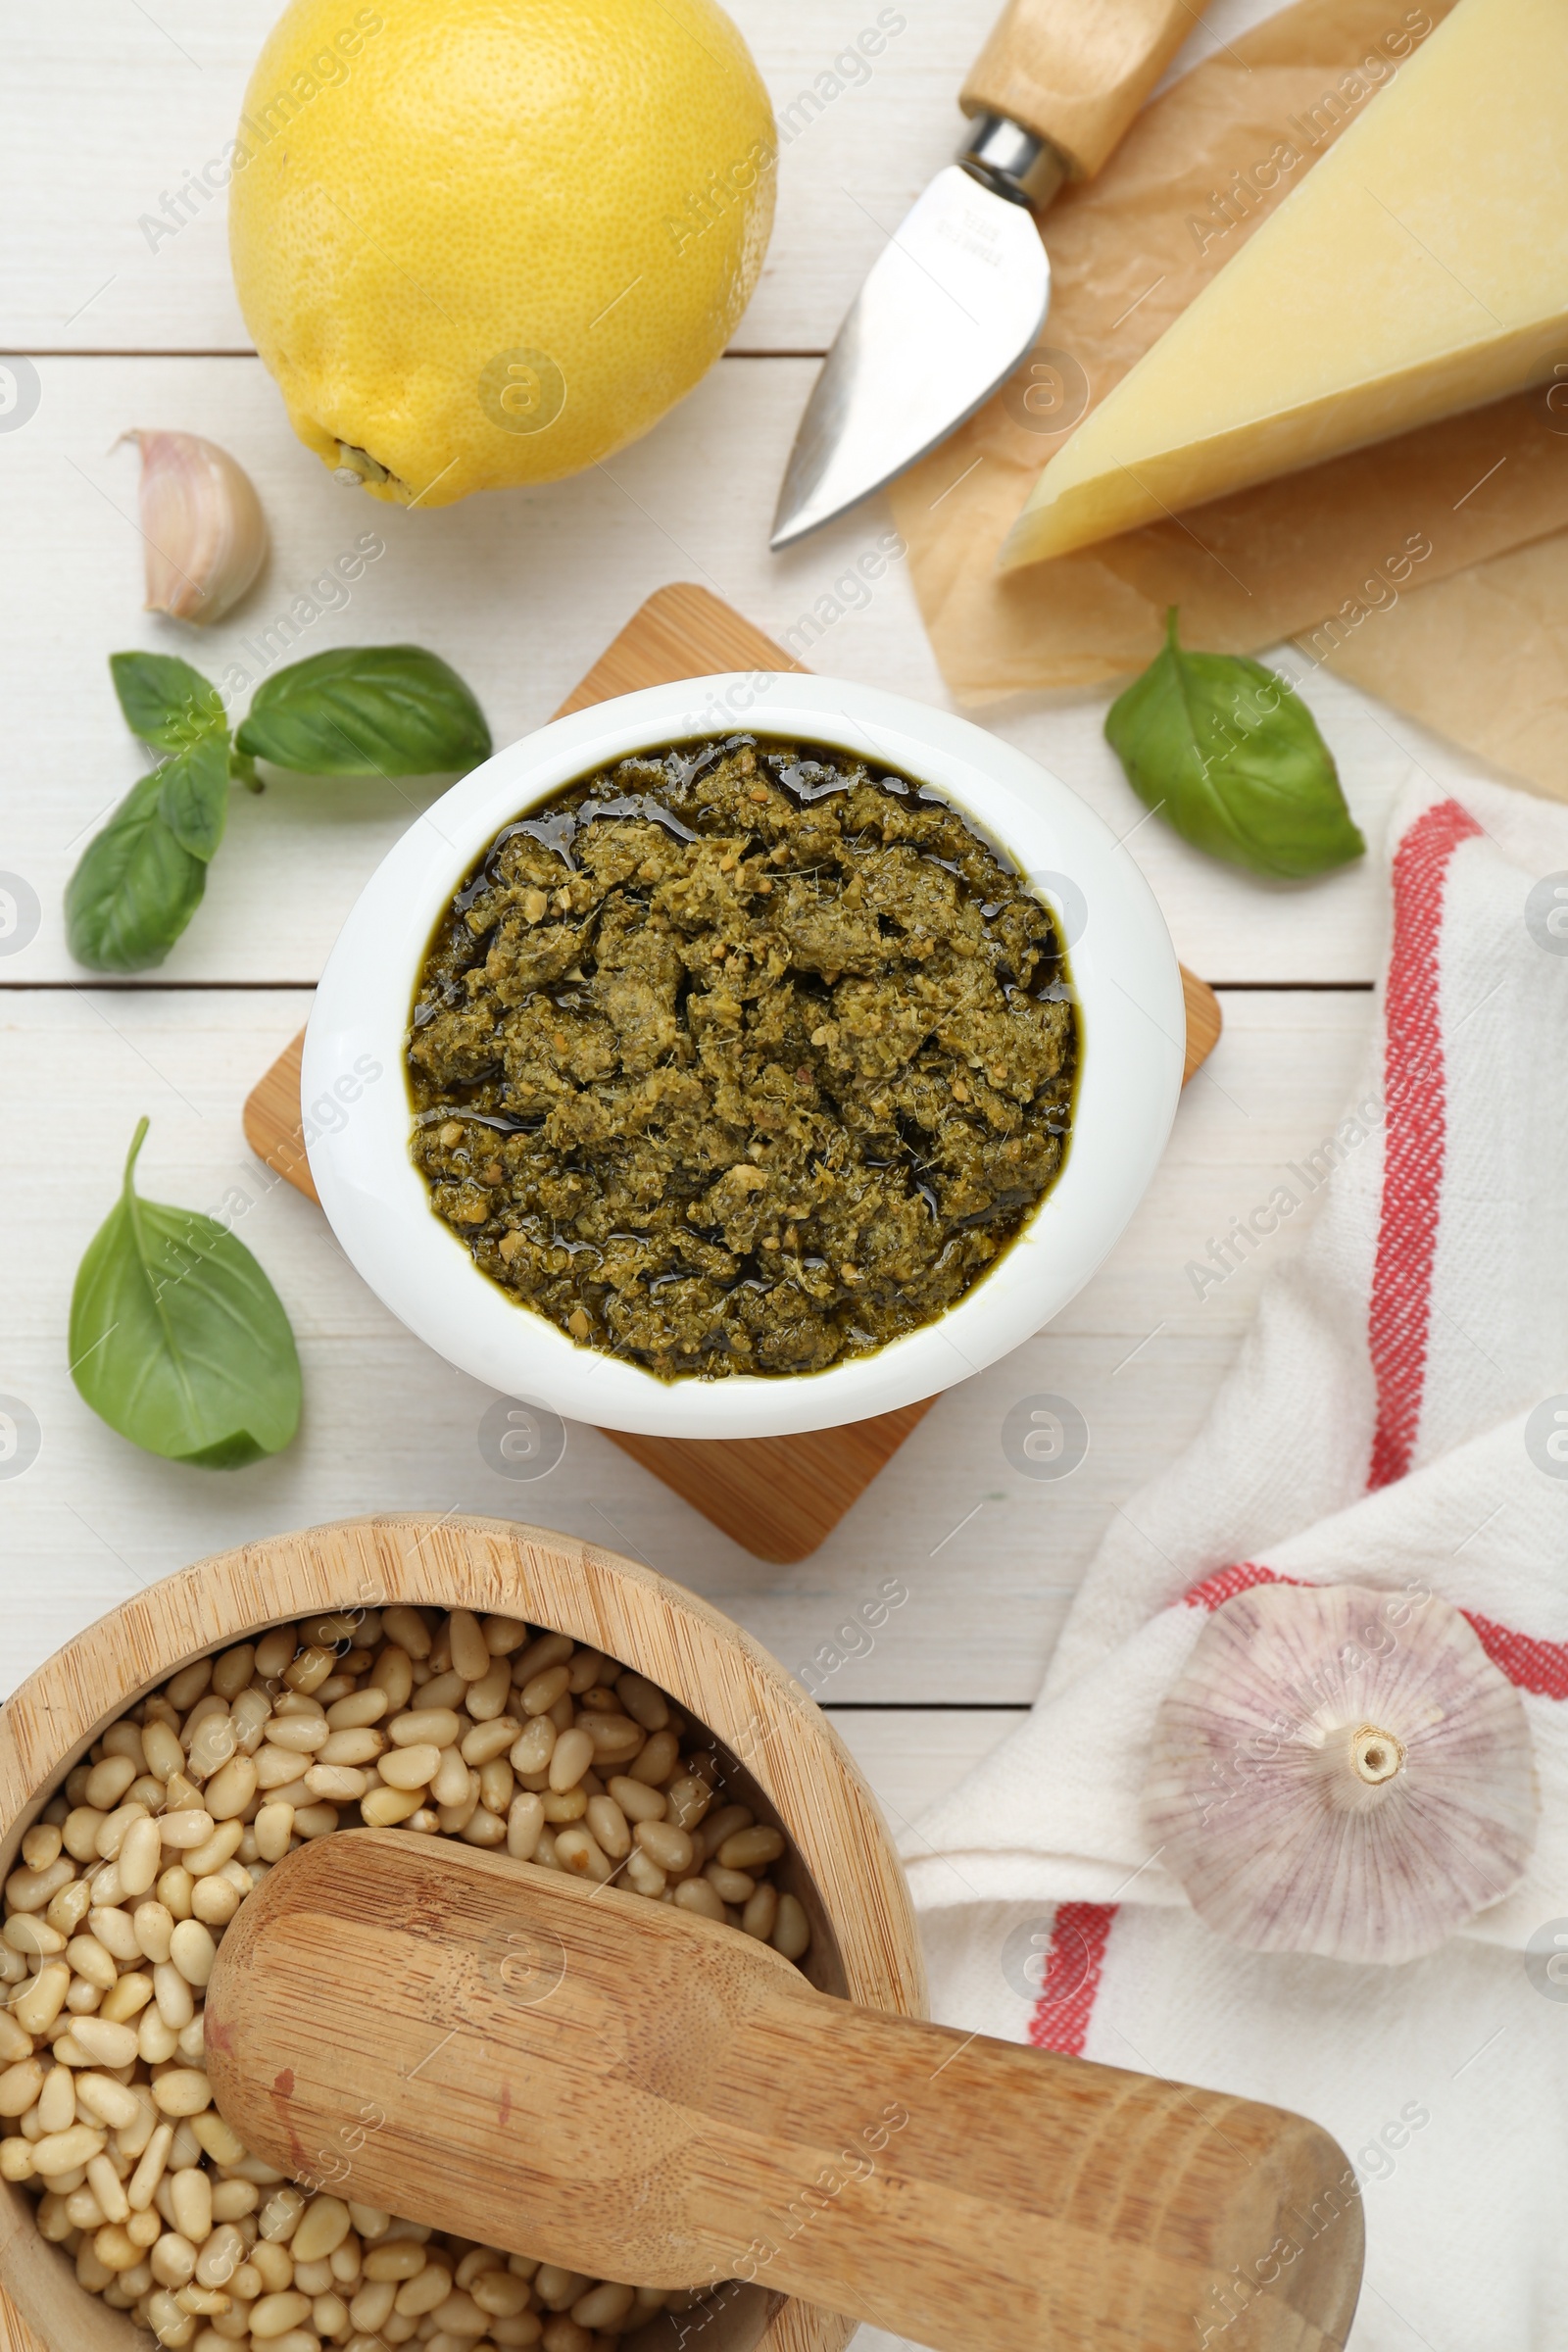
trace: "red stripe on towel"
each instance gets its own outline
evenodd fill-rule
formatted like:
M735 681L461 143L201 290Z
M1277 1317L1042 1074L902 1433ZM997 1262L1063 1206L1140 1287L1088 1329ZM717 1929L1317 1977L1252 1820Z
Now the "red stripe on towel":
M1102 1976L1110 1929L1117 1906L1085 1902L1061 1902L1056 1909L1042 1978L1043 1989L1030 2020L1027 2038L1032 2046L1076 2056L1083 2055L1089 2023Z
M1369 1342L1378 1398L1368 1481L1369 1490L1391 1485L1409 1470L1418 1428L1426 1366L1432 1285L1445 1153L1446 1089L1440 1007L1439 941L1447 869L1455 849L1482 829L1460 803L1450 799L1433 806L1408 829L1393 860L1394 935L1386 1002L1385 1093L1387 1107L1382 1210L1369 1313Z

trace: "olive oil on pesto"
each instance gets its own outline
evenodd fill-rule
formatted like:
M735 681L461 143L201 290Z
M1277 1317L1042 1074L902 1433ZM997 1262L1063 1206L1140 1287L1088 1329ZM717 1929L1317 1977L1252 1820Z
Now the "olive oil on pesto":
M415 1114L413 1151L434 1207L496 1284L584 1345L635 1362L661 1378L804 1374L869 1353L954 1305L1015 1238L1065 1164L1082 1039L1065 950L1051 913L1003 856L937 794L829 747L741 735L638 755L570 787L500 833L436 925L417 983L406 1062Z

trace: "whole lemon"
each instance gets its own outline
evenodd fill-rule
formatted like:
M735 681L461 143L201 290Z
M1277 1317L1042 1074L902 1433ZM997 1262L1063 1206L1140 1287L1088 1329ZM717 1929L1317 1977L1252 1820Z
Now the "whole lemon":
M648 430L719 356L758 280L772 220L777 141L768 98L739 31L713 0L386 0L353 9L348 0L291 0L266 44L249 86L232 160L229 238L238 298L262 358L281 386L296 432L337 472L402 505L444 506L474 491L554 479L592 465Z

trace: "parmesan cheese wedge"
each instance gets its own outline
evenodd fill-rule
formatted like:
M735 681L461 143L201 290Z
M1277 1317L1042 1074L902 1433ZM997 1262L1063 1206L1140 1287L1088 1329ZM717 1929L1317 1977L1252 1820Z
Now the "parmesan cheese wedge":
M1549 378L1557 362L1568 375L1568 7L1563 0L1463 0L1047 466L1001 554L1004 570L1057 555Z

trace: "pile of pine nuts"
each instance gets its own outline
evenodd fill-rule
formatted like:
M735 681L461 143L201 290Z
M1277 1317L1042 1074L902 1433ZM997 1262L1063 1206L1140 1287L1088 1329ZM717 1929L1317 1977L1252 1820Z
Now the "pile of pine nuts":
M203 2049L203 1995L223 1931L270 1866L303 1841L365 1823L451 1837L696 1911L802 1958L810 1940L805 1910L767 1875L786 1850L782 1834L724 1797L712 1750L681 1748L690 1725L650 1682L561 1635L506 1618L391 1605L288 1624L183 1669L108 1729L24 1836L0 1933L0 2176L38 2194L37 2227L74 2261L79 2284L148 2328L172 2352L219 2352L247 2341L272 2352L384 2352L415 2343L424 2352L602 2352L664 2309L686 2310L710 2290L674 2293L594 2278L455 2238L332 2193L330 2180L296 2183L247 2151L212 2105Z

